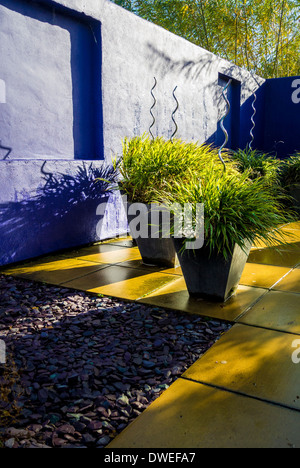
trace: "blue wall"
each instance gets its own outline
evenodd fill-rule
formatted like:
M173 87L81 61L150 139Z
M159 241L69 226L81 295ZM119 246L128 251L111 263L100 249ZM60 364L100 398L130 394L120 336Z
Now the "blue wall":
M286 77L288 78L269 79L259 86L254 95L253 94L241 104L240 95L240 85L238 81L233 81L232 85L228 88L227 95L231 106L230 113L224 121L224 125L229 135L227 147L231 149L244 148L249 145L252 139L250 133L252 129L254 137L252 148L274 155L280 158L285 158L300 151L300 77ZM211 136L208 142L220 146L224 141L224 135L218 123L217 132ZM220 85L225 86L227 82L221 79ZM251 117L253 118L255 124L254 128Z
M229 114L224 120L224 126L228 134L228 141L226 147L233 150L240 148L244 148L252 142L252 148L262 149L264 140L265 102L265 97L266 81L262 80L258 81L256 76L249 76L247 87L252 90L249 97L243 100L241 81L234 79L229 75L219 74L218 82L219 86L219 95L217 101L221 109L223 104L223 108L219 116L216 133L215 131L206 142L215 146L219 147L224 143L225 137L220 124L221 120L221 116L225 115L225 102L222 95L222 91L228 83L229 79L233 79L225 92L229 102L230 108ZM250 132L253 132L253 140ZM255 125L253 126L252 117Z
M300 77L290 77L284 78L267 80L265 87L264 110L264 124L263 141L260 142L261 149L268 152L274 152L278 157L283 158L300 151Z
M90 170L90 162L68 161L51 160L46 162L33 160L23 161L13 160L0 162L0 193L1 197L0 210L0 265L11 263L53 252L90 243L127 232L127 221L121 199L118 191L108 195L100 183L95 184L94 179L98 177L108 178L109 176L101 171L108 166L103 162L93 162L93 171Z
M252 137L250 132L252 131L254 138L252 145L252 149L263 149L265 119L265 97L266 81L257 89L255 94L249 97L240 108L240 134L239 147L244 148L252 142ZM255 125L253 127L252 117Z
M240 137L241 121L243 118L240 111L241 107L241 82L237 80L232 80L230 84L229 83L230 77L219 74L219 82L220 88L226 88L226 84L228 87L226 91L226 95L230 106L230 110L228 116L224 120L224 126L228 133L228 138L227 147L234 150L238 148L240 144ZM224 134L220 125L220 121L219 121L217 129L216 137L214 142L217 147L220 147L224 142Z

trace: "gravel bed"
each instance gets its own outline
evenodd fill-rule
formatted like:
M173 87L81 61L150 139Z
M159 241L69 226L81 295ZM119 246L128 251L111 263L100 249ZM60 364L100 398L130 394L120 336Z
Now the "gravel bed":
M132 421L139 415L222 335L230 328L229 324L214 320L206 320L197 316L174 312L151 306L125 302L112 298L95 296L80 292L0 275L0 338L5 342L7 354L6 365L0 363L0 390L2 394L0 405L0 414L7 414L16 401L20 412L16 420L7 422L0 430L0 443L7 448L103 448ZM6 390L7 398L3 399Z

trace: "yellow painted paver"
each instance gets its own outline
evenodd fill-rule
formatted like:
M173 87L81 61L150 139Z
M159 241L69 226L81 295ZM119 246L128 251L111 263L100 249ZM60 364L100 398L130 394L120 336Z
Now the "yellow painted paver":
M300 410L300 367L292 361L292 355L295 350L292 345L300 337L296 335L239 324L236 324L211 348L182 375L187 378L219 387L254 397L259 398Z
M109 239L105 241L104 241L100 244L111 244L129 248L136 247L136 245L132 238L133 237L128 236L124 237L114 238L116 239Z
M237 321L241 323L277 330L284 331L295 334L300 334L300 295L298 294L279 291L271 291L266 295Z
M172 268L167 267L144 264L142 260L140 259L136 259L138 260L131 260L118 263L117 264L117 265L126 267L131 268L135 268L150 272L158 272L180 276L182 276L182 271L180 266L179 265Z
M4 274L10 275L26 279L58 285L63 283L98 271L106 267L106 265L92 264L89 262L79 261L76 259L58 259L54 260L53 258L47 261L41 260L25 265L17 266L3 270Z
M296 222L291 223L285 226L285 229L292 230L300 230L300 221L296 221Z
M281 267L292 268L300 263L300 249L298 248L285 250L285 247L282 247L282 251L275 248L252 249L248 258L248 263L254 264L267 265L271 265Z
M253 263L246 263L240 282L241 285L261 287L262 288L270 288L273 286L291 271L291 268L286 268L275 266L255 264Z
M180 266L181 265L178 265L173 268L170 268L164 269L161 271L162 273L178 275L178 276L182 276L183 275L182 270Z
M89 261L94 263L98 263L113 264L127 261L132 260L137 260L141 259L139 251L137 247L133 247L127 248L120 245L116 245L112 243L108 243L104 244L98 244L88 247L77 250L64 254L70 258L76 258L83 261Z
M236 295L231 298L225 303L216 303L190 297L185 284L184 278L178 278L177 280L162 288L150 294L139 301L144 303L194 314L202 315L229 321L233 321L243 313L261 297L268 292L264 289L260 288L252 288L245 286L239 286Z
M274 285L274 289L282 291L287 291L291 292L300 293L300 268L297 268L292 271L285 277L275 286ZM300 310L300 305L299 307ZM300 300L299 303L300 304Z
M108 449L129 448L166 448L175 449L181 448L188 449L190 453L197 448L300 448L300 420L299 413L291 410L249 398L180 378L174 383L119 435L108 445Z
M281 251L282 248L289 249L293 249L297 247L299 248L300 246L300 230L296 229L290 229L288 225L282 229L283 236L279 234L274 237L278 238L278 243L276 240L273 246L277 246ZM261 241L257 241L254 245L253 247L256 248L266 248L270 247L270 246Z
M128 300L136 300L142 297L146 294L149 294L157 289L162 287L171 282L175 281L178 277L174 275L168 275L156 272L154 273L148 273L147 271L122 267L116 265L112 265L76 280L65 283L64 286L71 288L82 290L94 293L102 294Z

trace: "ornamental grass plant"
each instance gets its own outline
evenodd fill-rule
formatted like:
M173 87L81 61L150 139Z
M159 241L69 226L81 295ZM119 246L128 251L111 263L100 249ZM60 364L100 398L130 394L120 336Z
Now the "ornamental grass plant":
M172 206L180 206L181 211L185 203L193 206L193 214L191 223L186 234L186 240L192 240L193 236L190 232L195 232L197 220L197 204L204 204L204 224L205 244L211 252L221 253L225 259L231 254L236 244L243 249L257 241L262 241L269 246L277 246L286 242L281 226L295 220L295 215L284 205L284 196L280 188L279 177L279 162L276 158L248 149L234 152L224 151L222 155L226 165L226 172L218 156L218 149L209 145L194 143L187 143L180 140L169 141L159 137L152 139L146 135L130 139L126 138L123 142L123 154L118 164L121 179L119 183L120 188L127 196L130 202L166 204L172 212Z
M286 159L281 162L279 170L280 174L281 183L284 188L288 188L296 185L300 185L300 153L293 155Z
M249 178L253 180L257 178L263 178L265 182L270 188L275 189L280 189L280 184L279 169L281 164L280 160L275 157L270 155L247 147L245 150L239 149L236 151L231 153L231 159L235 164L237 169L242 173L248 171Z
M199 175L190 171L184 184L178 181L168 185L168 189L163 195L161 201L171 208L177 204L183 206L186 202L193 205L193 228L196 229L196 204L204 204L204 230L205 244L212 252L220 254L226 259L233 251L235 244L245 250L247 245L252 244L256 241L262 241L269 246L274 246L285 243L284 232L279 227L295 220L294 215L283 206L280 198L275 191L270 190L266 184L264 177L258 176L252 180L251 175L251 170L246 170L242 173L236 173L232 171L220 172L212 160ZM190 236L188 240L193 240Z
M300 153L293 155L286 159L282 161L279 169L280 175L280 182L283 190L288 196L287 206L293 208L297 213L297 217L299 220L300 210Z
M187 143L177 139L172 141L159 137L152 139L147 134L129 139L125 138L123 142L123 153L118 165L121 178L119 185L122 191L127 195L130 202L151 203L157 201L161 193L175 183L184 185L188 180L191 174L200 174L211 161L214 161L214 169L215 173L221 173L224 167L218 157L218 150L209 145L200 145L197 143ZM224 152L224 158L228 164L230 172L235 172L232 162L230 162L228 153Z

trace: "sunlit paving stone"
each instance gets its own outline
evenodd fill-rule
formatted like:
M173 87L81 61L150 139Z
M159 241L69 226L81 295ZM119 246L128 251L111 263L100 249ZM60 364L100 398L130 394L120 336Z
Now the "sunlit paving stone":
M271 291L266 295L256 304L237 321L241 323L289 332L289 333L300 334L300 322L299 318L300 302L300 297L298 294L279 291Z
M61 259L57 260L51 259L47 262L43 261L17 267L10 268L3 270L3 273L9 275L52 284L59 284L97 271L105 267L107 265L94 265L89 262L80 261L70 258L72 259Z
M283 238L281 234L279 234L275 237L279 240L277 242L276 239L272 245L277 247L281 250L282 248L287 249L292 249L293 251L300 248L300 231L298 230L290 229L289 225L282 229L283 236ZM268 248L271 246L262 241L258 241L254 243L253 248Z
M277 284L274 287L274 289L283 291L287 291L291 292L300 293L300 268L297 268L292 271ZM300 295L299 297L299 302L300 300Z
M178 379L136 420L130 425L106 447L110 449L127 448L187 448L191 454L194 448L283 448L300 447L299 436L299 414L294 411L257 400L183 379Z
M83 250L78 252L77 257L82 260L99 263L107 263L112 264L132 260L137 260L141 258L138 248L125 248L121 246L109 244L103 244L93 247L89 249Z
M296 266L300 261L300 248L291 249L289 245L288 247L282 246L281 250L274 248L252 249L248 258L247 262L253 264L270 265L291 268Z
M120 264L118 265L130 268L135 268L142 269L149 272L156 271L167 274L172 274L180 276L182 276L182 271L180 266L178 265L172 268L172 267L159 266L151 264L146 264L140 259L136 259L138 260L131 260L118 263Z
M195 314L227 320L233 321L245 311L267 292L264 288L256 288L244 286L239 286L235 295L229 299L224 303L209 302L205 300L190 297L185 284L184 278L180 278L173 282L141 299L141 302L146 303Z
M286 275L291 271L291 268L286 268L274 266L246 263L240 282L240 284L249 286L253 286L265 288L270 288L279 281Z
M296 221L298 222L294 222L287 225L286 228L289 230L299 230L300 232L300 221Z
M184 377L254 397L300 410L300 373L298 367L291 359L294 351L293 344L296 340L300 340L298 335L239 324L236 324L201 358L185 372Z
M125 237L121 237L107 240L102 242L102 244L111 244L130 248L135 247L135 243L131 237L129 236Z
M81 278L64 284L67 285L65 286L77 289L126 299L135 300L140 298L162 287L171 282L175 281L179 277L174 275L167 275L159 272L149 273L148 271L128 268L114 265Z

